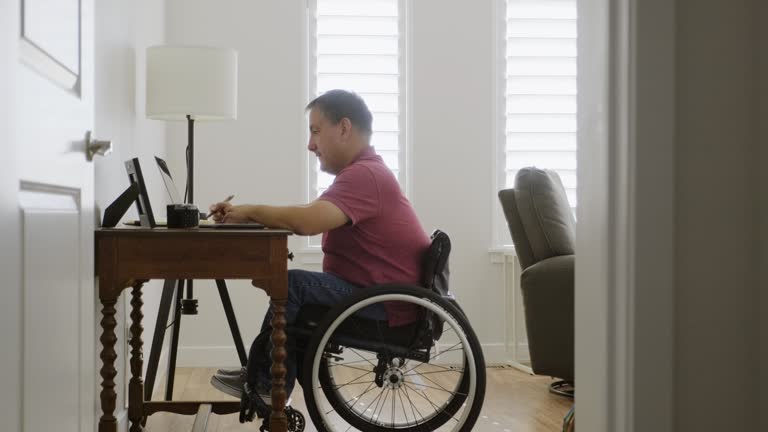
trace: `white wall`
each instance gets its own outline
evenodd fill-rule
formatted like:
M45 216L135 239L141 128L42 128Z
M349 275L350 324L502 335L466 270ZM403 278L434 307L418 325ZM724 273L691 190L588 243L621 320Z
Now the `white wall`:
M236 195L235 202L265 202L279 204L290 204L302 201L302 170L304 154L303 133L305 126L303 110L304 98L301 48L303 41L302 18L305 11L301 1L287 1L249 2L232 0L214 3L202 0L168 0L167 33L168 43L230 47L239 51L239 82L238 120L222 122L196 122L195 127L195 200L202 209L232 193ZM236 365L237 357L214 282L195 281L195 296L199 301L199 316L182 316L178 361L180 365ZM247 350L259 330L266 307L266 295L246 281L228 281L233 304ZM168 161L174 177L183 179L185 174L184 151L187 141L186 122L168 126ZM300 249L300 242L294 237L291 246L292 251ZM184 180L176 183L183 189Z
M103 211L129 184L123 161L136 157L140 158L152 201L157 206L165 202L165 193L152 155L164 156L165 152L165 123L145 119L144 111L145 100L144 75L146 46L164 42L164 3L151 0L127 2L117 0L100 0L95 3L95 121L94 132L96 137L112 140L114 151L105 157L95 157L96 200L99 214L103 218ZM126 372L130 370L127 359L131 348L127 345L128 313L130 309L130 290L125 290L118 303L117 311L118 358L116 362L118 389L125 389L121 384L126 382ZM162 281L150 281L143 292L144 366L146 370L162 285ZM116 417L125 423L124 393L118 390ZM132 207L125 219L137 219L136 210ZM97 384L100 392L101 380L97 379Z
M491 212L496 210L492 179L494 136L492 125L494 97L492 89L493 64L493 2L420 0L411 4L412 92L411 96L412 158L411 198L427 231L438 228L450 233L454 245L451 264L452 286L484 345L488 360L498 362L504 360L505 326L505 304L501 265L490 263ZM198 205L205 206L234 192L237 202L288 204L306 203L304 184L305 130L307 126L302 107L308 102L305 86L305 2L273 0L258 2L230 0L214 3L202 0L168 0L167 33L169 43L226 46L239 50L239 108L237 121L195 124L195 195ZM234 364L237 360L215 289L195 290L201 304L200 315L182 320L179 364ZM236 310L247 346L257 332L266 306L266 296L246 283L230 283ZM183 150L186 143L186 129L182 123L169 128L168 160L175 176L184 176ZM315 256L299 256L295 266L317 269ZM295 252L302 248L302 239L294 238L290 246Z

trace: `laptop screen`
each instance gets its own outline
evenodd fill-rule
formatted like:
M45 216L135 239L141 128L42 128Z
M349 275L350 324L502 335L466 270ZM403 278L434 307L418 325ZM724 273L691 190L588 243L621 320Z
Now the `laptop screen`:
M157 164L164 184L170 200L170 204L183 204L183 201L173 180L166 162L162 159L156 156L155 155L155 159Z

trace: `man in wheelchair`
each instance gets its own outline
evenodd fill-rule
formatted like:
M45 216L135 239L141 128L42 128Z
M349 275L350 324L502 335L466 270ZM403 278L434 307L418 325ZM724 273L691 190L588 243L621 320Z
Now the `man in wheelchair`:
M302 385L308 409L317 430L346 430L351 427L363 430L397 429L430 430L449 424L465 431L473 425L483 401L484 381L482 353L466 318L447 291L447 280L436 293L434 280L447 275L447 254L451 247L446 236L431 242L410 203L402 193L396 178L370 144L372 116L364 101L354 93L332 89L308 104L310 137L307 149L318 157L321 170L336 177L331 185L316 201L300 206L233 205L222 201L209 208L217 223L255 222L309 236L322 233L323 272L290 270L288 276L288 298L285 315L288 327L286 392L290 395L297 377ZM247 370L220 370L210 381L218 389L245 401L241 421L267 415L271 382L268 353L271 310L265 315L260 334L251 346ZM288 407L289 430L303 430L303 417ZM440 353L435 342L445 333L444 326L453 330L449 348ZM453 365L435 368L433 359L438 355L453 358ZM434 378L441 372L448 377L446 383ZM469 394L473 403L466 409Z

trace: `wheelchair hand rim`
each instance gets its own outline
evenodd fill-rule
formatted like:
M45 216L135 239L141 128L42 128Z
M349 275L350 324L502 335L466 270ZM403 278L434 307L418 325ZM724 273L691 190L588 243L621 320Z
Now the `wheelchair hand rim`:
M339 325L347 318L359 310L377 302L390 301L404 301L416 304L426 308L439 315L456 330L462 327L449 312L431 300L406 294L383 294L370 297L354 304L339 315L331 324L323 335L313 356L313 364L311 382L315 401L321 400L320 397L324 396L320 387L319 376L320 361L329 339ZM470 361L468 363L470 376L469 387L466 400L471 404L475 403L475 396L477 380L476 362ZM467 351L466 358L474 358L474 353L465 332L456 331L457 335ZM471 406L466 406L454 430L460 430L465 423L471 411ZM334 426L323 410L318 410L324 424L327 429L335 431Z

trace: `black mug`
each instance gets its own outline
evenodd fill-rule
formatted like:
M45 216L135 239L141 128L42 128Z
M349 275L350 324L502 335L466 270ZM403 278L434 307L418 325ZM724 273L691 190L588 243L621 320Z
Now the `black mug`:
M199 226L200 214L197 206L193 204L171 204L166 206L167 212L167 224L168 228L193 228Z

